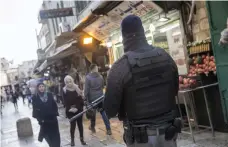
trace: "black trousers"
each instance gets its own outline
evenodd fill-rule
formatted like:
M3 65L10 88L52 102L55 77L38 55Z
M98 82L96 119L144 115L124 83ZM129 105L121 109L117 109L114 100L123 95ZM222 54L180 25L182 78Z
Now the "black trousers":
M15 109L19 108L18 107L17 101L13 102Z
M44 138L47 142L49 146L50 147L60 147L60 134L59 130L58 121L57 121L50 123L46 124L43 126L44 128L43 127L44 131L43 129L44 133L43 131Z
M80 136L80 138L83 138L83 117L82 116L80 117L76 120L70 123L70 131L71 139L75 138L74 137L76 126L76 122L77 124Z

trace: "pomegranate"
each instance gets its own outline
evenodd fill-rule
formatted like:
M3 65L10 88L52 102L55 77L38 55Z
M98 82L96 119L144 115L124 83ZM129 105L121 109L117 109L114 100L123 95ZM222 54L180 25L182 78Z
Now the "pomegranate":
M181 76L179 76L179 82L182 83L183 83L183 77Z
M186 78L183 79L183 83L184 85L188 84L188 82Z
M204 58L203 63L206 63L208 61L205 59Z
M211 61L214 60L214 56L210 56L210 59Z

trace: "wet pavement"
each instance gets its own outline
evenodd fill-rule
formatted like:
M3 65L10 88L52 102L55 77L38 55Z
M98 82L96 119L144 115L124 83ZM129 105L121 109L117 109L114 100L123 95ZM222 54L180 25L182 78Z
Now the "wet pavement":
M37 141L39 129L39 126L36 120L32 118L32 109L25 105L24 106L21 100L18 102L19 108L16 112L11 102L9 102L4 104L3 112L0 123L1 127L1 141L0 143L2 147L48 147L45 141L41 143ZM89 144L86 146L95 147L123 147L125 146L122 139L123 130L122 127L122 123L115 118L111 120L111 124L113 136L107 136L104 124L101 118L100 114L97 113L97 117L96 128L97 134L91 134L88 128L90 122L84 117L84 127L85 141ZM195 145L192 141L191 137L188 135L181 134L178 139L178 147L228 147L228 134L221 133L215 132L215 137L214 139L209 131L208 132L202 133L195 136L196 141ZM28 117L31 119L33 130L33 136L28 138L19 139L17 135L16 124L17 119ZM64 109L60 107L59 109L60 115L59 120L59 124L61 137L61 141L62 147L70 147L69 123L67 119L65 118L64 113ZM75 141L75 147L81 147L78 130L76 130Z
M10 102L4 103L3 113L1 117L1 142L0 142L2 147L48 147L47 143L44 141L41 143L37 140L39 131L39 126L36 119L32 118L32 109L27 106L27 104L23 104L21 100L18 103L18 111L15 111L13 104ZM85 140L90 147L101 147L105 146L112 147L123 147L125 146L122 140L122 128L121 123L115 119L111 120L113 136L107 136L105 128L102 120L99 114L96 123L96 134L91 134L88 128L90 122L84 118L84 132ZM60 105L59 109L60 117L58 117L61 137L61 145L64 147L69 147L70 143L69 124L68 119L65 118L64 114L64 110ZM28 138L24 138L20 139L17 135L16 122L19 118L30 117L33 129L33 136ZM76 130L75 139L75 147L81 147L78 130Z

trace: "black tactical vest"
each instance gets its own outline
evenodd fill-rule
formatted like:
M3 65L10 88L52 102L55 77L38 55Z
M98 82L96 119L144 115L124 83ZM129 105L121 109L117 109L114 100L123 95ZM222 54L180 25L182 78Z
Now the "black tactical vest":
M124 91L124 95L125 111L128 120L134 120L152 118L161 116L171 112L175 106L175 93L173 89L174 85L174 75L172 67L172 62L171 64L167 53L166 55L162 49L153 48L155 49L141 53L139 52L128 52L125 56L127 57L131 71L132 77L129 83L125 85Z

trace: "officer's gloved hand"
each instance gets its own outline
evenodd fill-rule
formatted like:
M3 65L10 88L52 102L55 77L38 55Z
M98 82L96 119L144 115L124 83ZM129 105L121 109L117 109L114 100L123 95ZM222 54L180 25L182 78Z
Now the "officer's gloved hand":
M176 118L173 123L173 126L177 129L175 130L179 133L181 133L181 130L183 126L182 121L181 119L177 118Z
M89 102L85 100L84 101L84 105L87 106L89 105Z
M44 121L40 119L37 119L39 125L42 125Z
M104 111L104 109L102 108L98 108L97 111L100 112Z

